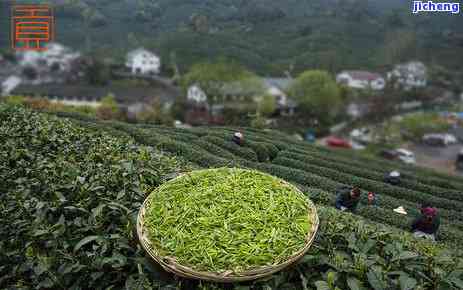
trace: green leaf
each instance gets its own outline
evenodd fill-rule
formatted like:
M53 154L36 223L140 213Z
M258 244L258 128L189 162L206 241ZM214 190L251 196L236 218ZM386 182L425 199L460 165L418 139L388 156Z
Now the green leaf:
M416 253L409 251L402 251L398 256L393 259L393 261L402 260L413 259L418 257L419 255Z
M337 274L335 272L331 271L329 271L327 275L327 281L329 286L332 287L333 287L337 279Z
M347 279L347 283L350 289L353 290L363 290L364 288L360 280L354 277L348 277Z
M372 287L376 290L382 290L386 289L387 286L382 277L381 270L381 268L375 267L374 267L368 271L367 274L368 281Z
M369 252L376 244L376 241L375 241L371 239L369 239L364 245L361 250L361 252L365 254Z
M316 287L317 290L330 290L329 284L327 282L323 281L318 281L314 283Z
M36 230L34 233L34 235L35 237L47 234L50 232L47 230Z
M93 241L95 241L101 238L100 236L89 236L84 238L77 243L74 248L74 252L78 251L81 247Z
M101 204L96 207L97 208L92 209L92 214L93 218L95 218L102 214L103 210L106 205L107 204L102 203Z
M416 287L417 282L415 279L407 275L402 275L399 277L399 281L401 290L409 290L414 289L415 285Z
M317 256L309 255L305 255L303 258L298 261L298 264L312 264L312 263L317 261L318 259L318 257Z
M450 282L460 289L463 289L463 280L460 280L462 279L455 277L451 277L453 278L449 279Z
M234 289L238 290L250 290L251 289L250 286L239 286Z

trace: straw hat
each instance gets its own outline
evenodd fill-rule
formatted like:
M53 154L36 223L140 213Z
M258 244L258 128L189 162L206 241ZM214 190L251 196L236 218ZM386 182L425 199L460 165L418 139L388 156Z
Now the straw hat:
M400 214L407 215L407 213L403 207L404 206L401 206L393 210L395 212Z

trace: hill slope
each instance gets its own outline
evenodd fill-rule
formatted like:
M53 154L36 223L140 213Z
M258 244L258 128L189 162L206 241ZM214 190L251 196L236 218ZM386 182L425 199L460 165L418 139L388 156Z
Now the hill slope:
M156 0L124 0L110 1L78 0L72 1L52 0L56 7L58 29L57 40L80 48L91 48L93 52L105 54L109 51L122 57L125 50L143 45L160 52L165 64L169 65L171 52L175 52L180 65L184 68L196 62L222 56L233 58L262 74L281 74L293 64L296 72L309 68L323 68L333 71L356 68L378 68L405 60L420 59L428 63L444 65L451 69L459 69L457 64L462 63L463 35L463 18L445 13L415 15L410 12L412 4L402 1L357 0L345 1L334 0L326 1L315 1L295 0L288 1L254 0L250 1L236 0Z
M277 132L264 132L251 129L245 130L246 142L243 148L230 141L233 128L208 128L176 129L146 125L137 126L120 123L84 123L84 125L108 127L128 134L141 144L151 146L183 158L202 167L237 166L258 169L285 179L297 185L314 199L325 205L333 206L336 188L345 185L357 185L365 192L372 191L379 195L378 207L363 207L358 214L374 221L394 226L408 231L412 218L417 214L417 210L424 201L430 202L440 209L443 224L440 233L442 242L450 244L459 243L463 235L463 218L460 214L463 204L463 179L455 176L448 176L425 169L415 168L382 160L370 159L354 155L350 152L338 152L289 139L284 135ZM384 173L398 168L402 171L405 180L399 187L383 183ZM409 217L398 216L391 210L403 205L410 213ZM367 201L364 193L361 203L365 205Z
M111 287L117 289L308 289L334 283L341 289L358 289L362 287L380 289L457 289L461 286L462 256L458 249L461 244L461 192L463 182L461 178L435 174L426 170L403 166L408 182L402 187L389 188L376 179L375 172L397 166L384 161L365 162L365 172L351 173L345 162L354 164L365 160L290 140L285 134L245 129L246 143L243 148L228 141L232 128L199 128L184 130L154 126L80 120L75 117L68 120L0 104L0 177L4 182L0 183L1 232L0 285L6 288L98 289ZM148 261L137 241L134 230L137 211L147 194L176 173L196 168L215 167L226 165L256 168L276 175L296 184L317 203L321 223L315 246L299 265L274 275L270 279L242 285L216 285L175 279ZM410 209L426 198L432 198L445 216L439 245L417 240L400 228L407 228L406 219L392 214L391 208L400 203ZM383 187L378 208L362 207L356 216L331 209L334 188L346 181L360 185L365 190ZM336 273L336 282L324 275L328 271ZM448 255L444 243L453 247L452 257Z

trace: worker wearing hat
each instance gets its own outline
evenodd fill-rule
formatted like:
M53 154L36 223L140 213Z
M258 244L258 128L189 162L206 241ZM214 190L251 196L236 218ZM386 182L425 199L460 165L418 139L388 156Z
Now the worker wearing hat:
M360 200L360 195L361 193L359 188L357 187L350 187L346 186L338 189L337 194L335 205L336 208L343 211L349 211L353 212L355 211Z
M242 145L243 143L244 137L242 132L240 131L233 133L232 141L236 144L238 145Z
M384 179L385 182L394 185L399 185L401 181L400 178L401 177L400 172L399 172L395 170L394 171L387 173Z
M434 241L436 240L436 234L439 228L440 224L440 220L438 214L437 209L433 207L429 204L426 203L422 205L421 210L421 215L413 221L411 228L413 233L414 233L415 237L421 237L428 238Z

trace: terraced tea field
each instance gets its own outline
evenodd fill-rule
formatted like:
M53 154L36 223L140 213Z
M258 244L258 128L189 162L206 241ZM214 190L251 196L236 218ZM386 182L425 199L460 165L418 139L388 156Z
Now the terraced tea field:
M427 170L378 159L366 158L350 151L335 151L294 140L283 134L272 131L262 131L244 128L245 142L243 146L239 146L231 141L231 135L238 129L230 128L208 128L174 129L165 127L145 125L130 125L122 123L90 123L80 121L83 125L106 127L131 136L138 142L185 159L201 167L236 166L257 169L282 178L297 185L315 201L322 205L333 206L336 188L345 185L356 185L363 191L361 205L358 214L372 221L386 224L408 231L413 218L418 214L418 209L423 202L430 202L440 210L442 225L439 234L440 241L451 246L460 245L463 240L463 216L460 211L463 207L463 178L444 175ZM398 168L403 173L404 181L399 187L383 183L384 173ZM367 191L375 192L379 199L376 207L367 207ZM402 206L409 212L408 216L397 215L392 209Z
M0 289L279 289L463 289L463 262L460 249L463 244L463 179L386 161L362 157L349 151L334 151L294 140L279 132L244 129L245 143L239 146L230 141L235 128L226 127L178 129L157 126L95 121L71 115L52 116L0 104L0 191L1 221ZM145 197L155 188L176 174L198 168L211 168L225 166L252 168L280 177L296 185L317 204L321 225L314 246L299 264L263 280L238 285L220 285L174 278L149 261L138 242L134 231L136 214ZM419 205L428 200L439 209L442 219L437 244L415 239L407 232ZM379 195L377 207L367 206L366 194L362 194L361 205L355 215L334 211L335 190L342 185L358 185L364 192L373 191ZM399 187L382 183L383 173L400 168L405 180ZM397 215L392 209L402 205L410 212L408 216Z

